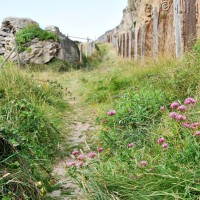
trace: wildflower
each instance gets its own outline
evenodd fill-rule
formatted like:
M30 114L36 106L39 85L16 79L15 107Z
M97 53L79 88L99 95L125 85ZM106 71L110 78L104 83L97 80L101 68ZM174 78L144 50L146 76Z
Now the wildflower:
M78 150L74 150L72 153L72 155L76 155L80 153L79 152Z
M81 167L83 166L84 162L82 161L78 163L78 166Z
M192 129L194 129L199 126L199 123L197 122L195 122L191 124L190 127Z
M76 162L70 162L69 165L69 167L71 167L75 166Z
M179 107L179 103L177 102L173 102L170 107L173 108L171 109L178 108Z
M182 115L177 115L176 119L180 122L181 121L186 120L186 116Z
M142 166L145 166L149 163L147 161L143 160L140 162L141 167Z
M179 111L186 111L187 109L188 108L184 105L182 105L177 108Z
M165 138L160 138L157 140L158 144L161 144L165 142Z
M192 125L196 127L198 127L200 124L198 122L194 122Z
M116 114L116 111L114 110L112 110L107 113L110 117L111 116Z
M99 147L97 151L100 153L104 150L101 146L100 149Z
M130 143L128 146L129 148L133 148L134 147L134 143Z
M187 98L184 102L184 104L190 104L194 105L196 102L197 101L193 98Z
M200 136L200 131L197 131L195 134L195 136Z
M95 152L91 152L90 154L89 152L89 157L91 158L95 158L97 154Z
M167 149L168 148L168 144L166 143L165 143L162 145L163 149Z
M84 160L86 158L85 155L82 154L78 156L77 159L80 160Z
M175 119L177 117L177 113L173 112L172 112L168 115L173 119Z
M190 128L190 123L188 122L186 122L182 125L186 128Z
M162 111L166 110L166 108L167 107L163 106L159 109Z

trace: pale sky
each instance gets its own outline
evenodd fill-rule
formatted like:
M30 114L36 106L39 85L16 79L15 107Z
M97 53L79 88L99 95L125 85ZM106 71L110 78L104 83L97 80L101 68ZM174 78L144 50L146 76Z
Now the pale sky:
M94 39L98 37L108 30L112 29L120 23L122 16L122 12L127 4L127 0L0 0L0 23L6 17L12 16L19 17L23 17L30 18L39 23L42 28L46 27L48 25L53 25L58 26L63 33L67 35L87 38L88 37Z

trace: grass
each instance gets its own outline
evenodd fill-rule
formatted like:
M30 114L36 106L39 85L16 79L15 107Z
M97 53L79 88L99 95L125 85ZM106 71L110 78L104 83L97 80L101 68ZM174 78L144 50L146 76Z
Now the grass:
M0 150L1 154L0 159L0 165L1 169L0 178L0 197L3 199L40 199L45 193L53 188L54 179L50 175L52 168L53 159L58 149L63 125L62 124L62 114L67 108L66 102L63 100L61 88L53 82L39 82L30 74L23 70L19 70L13 64L10 64L0 71L0 145ZM38 182L43 183L38 185Z
M80 120L84 121L88 117L98 116L96 122L100 128L95 135L90 135L89 147L95 152L97 147L103 146L104 152L97 154L97 159L90 159L85 167L69 170L72 176L77 180L84 191L85 199L97 199L101 200L118 199L159 200L184 199L199 200L200 190L200 177L199 162L200 158L199 139L195 134L199 127L192 129L184 128L182 123L170 118L169 113L173 111L170 107L171 102L177 101L181 105L188 96L197 99L196 105L183 113L190 123L199 122L199 115L200 105L198 101L200 89L199 74L200 65L198 48L198 42L191 53L187 53L180 61L173 58L160 57L158 61L148 60L142 63L135 63L129 60L119 58L114 50L108 44L98 44L99 52L85 62L85 67L78 70L69 69L67 73L60 73L48 68L44 70L35 71L31 69L25 70L17 70L10 66L1 71L0 88L0 123L3 128L0 141L3 147L1 150L2 154L0 166L5 170L1 175L0 185L3 189L0 195L11 199L18 197L24 199L28 198L39 199L55 183L47 176L51 169L51 164L58 146L60 134L75 118L72 111L64 104L63 99L76 99L75 107L80 113ZM156 141L161 137L165 138L168 148L164 148ZM108 110L115 110L116 114L112 116L107 115ZM61 117L66 120L65 125L61 124ZM131 143L135 144L133 148L127 147ZM146 161L147 165L142 165L140 161ZM160 106L165 106L165 110L161 111ZM40 180L42 185L37 186ZM63 111L67 108L68 112Z
M58 36L53 33L52 32L41 29L38 25L28 25L28 26L24 28L17 33L16 34L16 38L18 45L19 52L22 52L26 50L27 52L31 52L31 49L28 44L35 38L37 38L41 41L48 40L53 40L58 42L59 40Z
M172 121L168 114L172 111L169 105L174 101L178 101L181 105L187 97L193 97L198 100L200 84L199 79L199 74L200 64L197 44L193 53L187 53L180 61L173 58L159 58L158 63L150 60L140 63L134 63L128 60L122 60L116 57L115 53L111 51L109 46L105 45L100 45L100 50L106 51L106 54L97 68L92 71L88 74L83 73L79 74L79 80L82 85L80 92L84 97L87 104L92 105L94 110L98 110L99 116L96 121L100 126L99 138L96 142L95 146L104 146L104 152L98 158L93 161L89 161L88 165L81 169L76 169L73 174L80 184L85 192L85 199L142 199L159 199L193 199L198 200L200 193L200 179L199 162L200 158L199 137L194 135L199 128L191 129L187 129L183 127L183 122ZM187 115L187 121L191 122L199 122L199 102L195 107L182 114ZM165 149L156 142L160 137L164 137L169 147ZM106 114L110 110L116 110L116 115L110 116ZM142 160L148 161L146 166L140 165ZM134 143L135 147L133 149L128 147L129 143ZM165 106L166 110L161 113L160 106Z

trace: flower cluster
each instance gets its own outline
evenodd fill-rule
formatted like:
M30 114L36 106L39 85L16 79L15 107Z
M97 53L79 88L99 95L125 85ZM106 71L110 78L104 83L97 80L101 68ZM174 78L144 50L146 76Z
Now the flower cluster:
M179 102L173 102L170 106L171 109L175 109L178 111L176 112L170 112L169 117L170 115L171 119L174 119L178 121L179 122L185 121L187 118L186 116L181 113L188 111L186 110L190 109L186 106L184 106L186 105L191 106L189 105L193 106L194 106L194 105L196 102L196 100L192 98L187 98L184 102L185 105L182 105L181 106Z
M129 149L130 148L133 148L135 146L134 143L132 143L128 144Z
M107 114L110 116L112 116L116 114L116 111L114 110L110 110L110 112L109 110Z
M186 122L182 125L186 128L189 128L193 130L200 126L200 123L196 122L192 123L188 122Z
M191 97L186 99L185 98L184 104L186 105L180 105L179 102L173 102L170 106L171 109L175 109L178 111L174 112L170 112L169 116L170 116L171 119L176 120L179 122L185 121L187 121L183 123L183 127L194 130L200 127L200 123L198 122L191 122L185 120L188 120L186 116L182 114L184 111L186 115L188 111L194 107L197 102L198 101ZM198 131L193 135L198 136L200 135L200 131Z
M158 139L157 142L158 144L162 145L163 149L167 149L169 145L168 146L168 142L167 144L165 138L162 137Z
M68 165L66 166L71 167L80 167L85 166L83 165L87 163L85 162L89 159L94 159L97 155L97 153L95 152L89 152L87 155L79 152L80 151L76 149L71 153L71 157L75 160L66 164ZM101 146L100 148L97 149L97 152L100 153L104 150Z

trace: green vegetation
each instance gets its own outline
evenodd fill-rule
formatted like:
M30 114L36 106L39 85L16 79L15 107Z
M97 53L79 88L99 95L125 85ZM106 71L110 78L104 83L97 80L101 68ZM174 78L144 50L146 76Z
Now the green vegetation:
M101 146L105 149L93 162L89 161L83 168L78 168L72 172L73 176L77 179L85 192L85 199L96 199L100 200L117 199L136 199L147 200L164 199L168 200L173 199L193 199L198 200L200 195L200 149L199 145L200 139L198 134L199 128L199 115L200 105L198 101L194 106L186 105L188 110L182 112L175 109L171 109L170 105L174 100L183 106L185 98L192 97L199 100L200 77L198 72L200 69L200 63L198 59L199 54L198 52L199 44L197 43L195 47L195 51L186 55L180 60L176 60L172 58L161 58L157 63L150 61L141 64L119 59L116 61L116 57L105 58L109 67L105 69L103 65L93 73L81 76L86 101L92 105L102 109L102 114L98 117L97 121L101 127L99 138L94 146ZM173 111L178 114L177 120L173 120L169 115ZM111 115L105 114L110 110L115 110L116 114ZM100 50L109 48L105 45L101 45ZM159 138L164 138L164 143L158 143ZM186 116L187 120L179 120L182 116ZM189 128L184 127L186 122L190 124ZM191 126L197 121L197 126ZM98 75L95 76L98 70ZM85 88L88 89L86 93Z
M59 86L53 82L49 81L45 83L36 81L32 75L24 71L15 69L15 65L1 70L0 73L0 166L1 170L0 175L0 197L4 199L38 199L53 187L53 180L50 174L52 167L52 161L57 151L58 145L60 141L60 131L62 131L62 120L60 116L66 108L66 104L63 99L61 90Z
M200 135L200 123L199 119L200 111L200 81L199 42L197 42L192 53L187 53L180 61L173 58L160 58L158 62L148 60L142 63L135 63L131 61L119 58L108 44L98 44L99 52L84 62L85 67L79 70L70 69L67 73L57 73L53 68L63 64L55 60L51 63L51 67L41 71L25 70L18 70L10 66L0 71L0 156L0 165L1 169L0 176L0 197L6 199L39 199L47 191L51 191L55 183L50 174L52 161L55 157L61 133L68 126L63 127L62 119L66 105L63 99L63 91L77 101L77 111L97 115L97 123L100 127L95 136L91 136L88 146L93 152L98 147L103 147L103 151L94 153L89 159L85 158L81 167L74 167L78 162L71 165L67 172L75 178L84 191L85 199L104 200L120 199L133 200L169 200L178 199L199 200L200 192ZM185 105L187 109L180 110L170 104L176 101L177 106ZM184 102L187 97L194 98L195 103ZM69 155L73 149L67 146L67 152L62 154ZM77 120L74 116L66 116ZM67 195L70 190L66 190ZM80 144L80 148L84 149Z
M50 39L55 41L59 41L59 40L58 36L53 33L52 32L41 29L38 25L29 25L17 33L16 34L16 39L18 44L19 52L22 52L26 50L29 52L32 50L29 47L29 43L35 38L37 38L42 41L46 40L50 40Z

